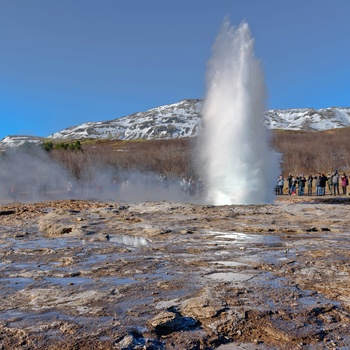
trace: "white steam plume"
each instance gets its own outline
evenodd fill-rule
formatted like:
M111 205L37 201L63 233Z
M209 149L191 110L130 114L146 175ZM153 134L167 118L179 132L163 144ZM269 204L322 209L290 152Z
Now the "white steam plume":
M215 205L236 204L256 204L269 203L274 200L274 188L279 172L279 155L269 147L269 133L264 123L264 117L266 93L263 73L259 61L254 57L253 40L247 23L242 23L237 29L231 26L229 20L225 18L220 32L212 48L212 56L208 63L207 76L207 92L202 111L203 121L203 128L199 138L201 153L201 170L207 190L207 202Z
M27 202L66 199L81 199L110 201L126 203L163 200L181 202L200 202L198 190L192 191L187 180L174 177L169 177L153 172L143 172L135 170L128 170L104 164L100 164L86 159L80 173L79 179L73 176L70 171L52 157L38 145L28 145L24 147L14 148L0 154L0 202ZM72 152L68 150L63 152Z

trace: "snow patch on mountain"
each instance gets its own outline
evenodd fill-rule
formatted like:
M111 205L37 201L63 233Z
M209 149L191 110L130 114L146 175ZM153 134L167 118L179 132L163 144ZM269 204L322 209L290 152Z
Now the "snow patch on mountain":
M4 138L0 141L0 149L4 149L8 148L21 146L25 144L26 143L34 143L39 144L43 142L44 138L40 137L32 136L20 135L16 135L14 136L8 136Z

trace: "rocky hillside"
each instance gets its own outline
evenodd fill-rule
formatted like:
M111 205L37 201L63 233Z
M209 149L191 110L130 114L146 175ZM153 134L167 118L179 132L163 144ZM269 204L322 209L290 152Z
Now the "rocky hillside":
M134 139L160 139L179 138L195 136L198 131L198 126L200 122L200 112L202 105L202 100L194 99L189 100L184 100L174 104L162 106L144 112L140 112L127 116L104 122L92 122L68 128L49 136L49 138L60 139L102 138L129 140Z

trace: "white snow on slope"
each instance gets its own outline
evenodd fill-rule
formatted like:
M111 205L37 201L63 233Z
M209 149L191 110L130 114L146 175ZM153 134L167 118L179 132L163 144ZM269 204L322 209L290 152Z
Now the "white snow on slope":
M130 140L131 139L158 139L187 137L196 136L197 130L200 119L199 115L202 104L202 100L185 100L174 104L154 108L145 112L139 112L125 117L103 122L92 122L69 128L61 131L49 136L49 138L69 139L82 138L104 138Z
M315 131L319 131L337 128L341 128L350 126L350 108L329 108L320 110L308 109L298 109L276 110L270 110L265 113L265 122L268 128L273 129L296 130Z
M15 135L17 136L8 136L4 138L0 141L0 149L3 148L9 148L14 147L21 146L28 142L31 143L35 143L39 144L42 143L43 139L44 138L32 136L19 135Z

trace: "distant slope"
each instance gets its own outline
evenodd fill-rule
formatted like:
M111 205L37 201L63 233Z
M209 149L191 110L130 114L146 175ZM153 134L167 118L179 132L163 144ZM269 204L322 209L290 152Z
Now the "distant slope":
M201 124L201 117L200 113L203 105L203 100L199 99L187 99L176 103L162 106L116 119L100 122L89 122L76 126L70 127L52 134L48 138L54 140L70 140L90 138L129 140L136 139L166 139L192 137L197 135ZM318 131L348 127L350 126L350 108L331 108L317 110L310 108L298 109L270 110L265 113L265 123L268 128L272 129ZM0 148L6 148L12 146L17 146L26 142L39 142L43 138L27 136L9 136L0 141Z

